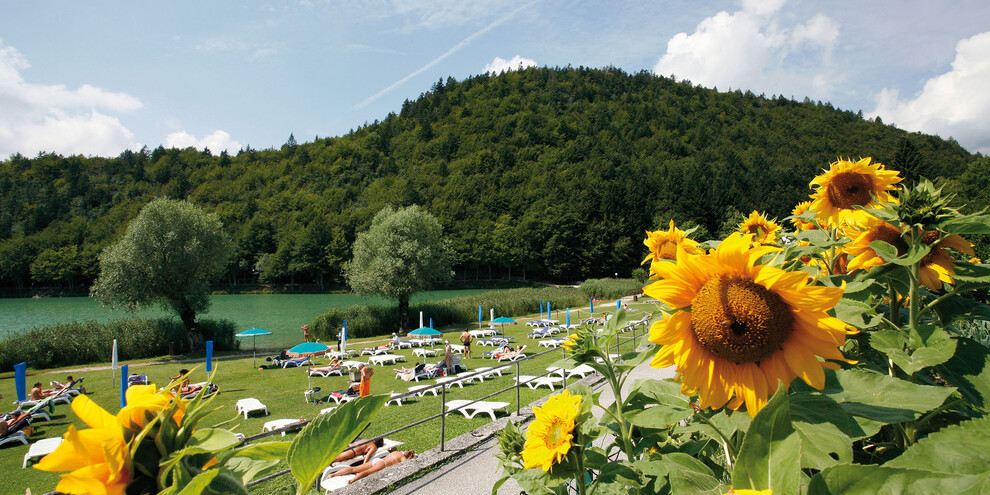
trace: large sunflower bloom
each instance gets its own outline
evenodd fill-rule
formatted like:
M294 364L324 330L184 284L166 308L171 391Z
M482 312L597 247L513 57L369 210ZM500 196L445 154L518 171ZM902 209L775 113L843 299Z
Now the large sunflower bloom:
M538 406L533 408L535 419L529 426L527 432L527 437L522 454L525 469L539 467L545 471L550 471L553 464L558 463L568 452L572 446L573 432L575 428L575 421L580 411L581 405L581 395L571 395L567 389L560 394L550 397L542 407Z
M931 290L942 291L943 283L952 284L956 260L944 249L948 247L972 256L974 252L970 243L959 235L950 235L940 240L941 234L937 231L929 231L922 234L921 242L932 247L930 251L920 262L919 277L920 283ZM874 218L855 233L852 241L843 247L843 251L853 258L848 265L848 270L868 269L886 263L869 245L872 241L882 241L892 245L896 249L899 256L906 254L909 244L903 239L901 230L890 224Z
M759 244L776 244L778 233L782 228L774 221L769 220L762 214L754 210L746 220L739 224L739 232L743 234L748 234L753 236L753 242Z
M651 274L655 271L654 266L658 263L665 261L675 261L679 245L687 252L693 254L702 254L703 250L697 242L686 237L687 233L683 230L676 228L673 220L670 220L669 230L648 231L644 244L649 248L650 252L641 264L651 262Z
M811 209L817 212L817 217L821 222L837 226L850 219L859 220L866 213L858 213L854 208L858 206L870 208L892 203L897 200L888 192L897 189L894 185L902 180L897 171L886 170L884 165L878 162L871 164L872 159L868 157L855 162L847 161L840 158L837 162L832 163L829 170L813 179L809 185L816 189L812 196Z
M810 286L808 273L788 272L772 266L755 264L761 256L780 249L766 246L751 247L750 237L736 233L724 240L715 251L705 255L678 257L678 262L661 265L658 269L662 279L646 287L645 293L679 310L651 325L650 340L661 346L650 365L659 368L675 365L684 394L698 395L701 408L726 406L735 410L745 404L750 415L755 415L781 380L787 387L798 376L815 389L823 389L825 382L824 368L838 366L818 359L845 360L839 349L850 331L847 325L826 313L836 305L843 293L843 288Z
M169 390L159 391L155 385L133 385L126 390L126 401L127 405L118 412L116 417L120 425L135 432L139 432L162 411L169 408L177 399L176 395ZM179 425L186 409L186 401L179 400L175 404L176 408L172 417L176 424Z
M810 221L811 222L796 217L802 215L810 209L812 203L810 200L797 204L792 211L792 215L796 218L789 219L797 231L804 231L817 229L818 227L817 223Z
M131 481L133 469L131 457L123 436L123 429L114 416L108 413L85 395L79 395L71 404L72 411L91 428L78 431L73 425L69 426L63 442L50 454L41 459L34 468L45 471L71 471L61 476L61 480L56 487L56 491L69 494L124 495L127 484Z

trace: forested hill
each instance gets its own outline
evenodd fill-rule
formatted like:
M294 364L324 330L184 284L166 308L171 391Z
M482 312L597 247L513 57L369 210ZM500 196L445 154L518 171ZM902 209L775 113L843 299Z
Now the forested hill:
M755 208L780 219L809 194L808 182L837 157L871 156L910 176L945 177L965 200L979 193L987 159L971 155L952 140L905 132L825 103L705 89L647 73L629 74L616 70L534 68L498 75L437 82L429 92L403 105L401 112L342 136L298 144L293 136L280 149L244 150L234 156L189 148L125 151L116 158L46 155L31 158L15 155L0 164L0 286L10 288L87 283L97 275L96 255L117 238L143 205L155 197L185 198L219 214L237 247L226 282L340 283L340 263L349 257L350 244L383 205L421 204L440 219L456 251L458 278L514 275L559 282L616 274L627 276L644 256L643 231L664 227L671 217L681 225L699 224L701 236L713 235Z

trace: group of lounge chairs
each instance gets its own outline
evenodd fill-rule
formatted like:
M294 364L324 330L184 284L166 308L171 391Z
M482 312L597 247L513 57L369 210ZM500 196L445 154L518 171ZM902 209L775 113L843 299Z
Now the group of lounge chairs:
M17 408L9 413L0 415L0 422L3 422L3 432L0 436L0 445L17 442L27 446L32 421L51 420L50 413L54 413L54 406L59 403L69 404L72 398L80 394L83 377L65 384L54 384L61 385L53 392L47 396L37 400L13 401ZM30 460L42 457L52 452L62 441L62 437L53 437L39 440L31 445L23 458L22 468L26 468Z

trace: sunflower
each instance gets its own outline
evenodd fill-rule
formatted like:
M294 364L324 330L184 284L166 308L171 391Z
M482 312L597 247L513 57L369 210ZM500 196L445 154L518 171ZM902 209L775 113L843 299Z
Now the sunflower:
M127 484L132 480L133 466L131 456L123 435L123 430L115 417L104 410L85 395L80 395L71 402L72 411L91 428L78 431L73 425L69 425L63 441L54 451L43 458L34 468L45 471L71 471L61 476L61 480L56 487L56 491L71 494L100 494L123 495Z
M730 491L723 495L772 495L773 493L772 489L761 490L745 489L735 489L730 487Z
M848 220L858 221L866 214L856 211L854 207L872 208L897 201L889 192L896 189L894 185L902 180L897 171L886 170L884 165L878 162L871 164L872 159L868 157L855 162L848 161L841 159L831 164L829 170L813 179L809 185L813 188L817 188L812 195L811 209L817 212L817 220L835 227Z
M692 254L701 254L703 251L698 242L686 237L687 233L683 230L676 228L673 220L671 220L668 231L659 230L651 232L650 230L646 232L647 236L643 243L650 249L650 254L645 258L641 264L651 261L651 274L655 271L653 266L663 261L672 261L676 259L676 254L679 246L682 246L685 251Z
M175 404L175 408L172 417L176 424L179 425L186 409L186 401L176 401L176 396L173 392L166 390L160 391L153 385L132 385L126 391L126 405L117 413L116 417L119 424L135 432L139 432L162 411Z
M812 221L808 221L798 217L809 211L812 203L810 200L797 204L792 211L793 218L789 219L792 223L797 231L804 231L818 229L818 224Z
M534 407L533 411L535 418L528 428L527 437L522 454L525 469L539 467L545 471L550 471L553 464L558 463L567 454L571 447L574 434L575 422L581 407L581 395L571 395L567 389L560 394L550 397L542 407Z
M650 364L658 369L675 364L683 393L690 396L698 395L700 407L716 409L726 405L734 410L745 404L750 415L755 415L782 379L786 387L798 376L815 389L823 389L825 382L824 368L836 368L837 364L818 359L845 360L838 348L844 345L847 333L853 333L846 324L826 313L841 299L844 288L810 286L808 274L800 271L788 272L772 266L756 264L762 255L781 250L775 247L751 246L751 237L736 232L722 242L714 252L700 256L679 255L677 263L662 264L657 268L662 279L646 287L646 293L678 311L651 325L650 340L661 347Z
M843 247L843 251L852 258L848 266L848 270L868 269L886 263L869 245L872 241L882 241L891 245L896 249L898 256L904 255L910 247L903 237L900 229L884 221L870 217L860 228L851 231L853 240ZM955 271L955 260L944 248L949 247L972 256L974 252L970 243L959 235L952 235L942 238L938 231L929 231L922 234L921 242L931 247L930 251L920 262L919 278L922 285L934 291L941 291L944 283L952 284Z
M778 233L781 229L780 225L773 220L769 220L762 214L754 210L749 217L739 224L739 232L744 235L748 234L752 236L754 243L761 244L777 244Z

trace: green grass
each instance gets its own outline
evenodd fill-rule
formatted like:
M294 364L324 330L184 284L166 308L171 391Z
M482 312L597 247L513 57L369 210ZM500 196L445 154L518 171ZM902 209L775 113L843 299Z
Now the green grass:
M259 370L252 365L252 356L219 360L216 379L222 393L212 402L216 409L200 425L209 426L229 421L223 427L249 435L260 433L265 422L274 419L305 417L312 420L322 409L334 403L306 404L302 392L308 388L305 368ZM0 485L0 493L22 493L29 487L36 494L53 490L58 481L58 474L20 468L28 447L18 443L0 446L0 468L5 482ZM429 394L401 407L390 405L373 422L366 435L378 435L440 412L440 398ZM84 375L89 397L112 414L119 409L118 382L112 378L110 369L70 373L77 378ZM440 420L436 419L391 436L420 453L439 445ZM52 421L34 423L36 430L30 441L63 435L70 423L81 429L86 427L66 405L57 405ZM407 392L409 386L430 383L435 381L406 382L394 378L393 365L373 366L372 394ZM448 399L470 399L480 397L513 384L514 366L513 371L500 378L467 385L462 389L455 386L447 395ZM182 368L192 368L197 363L170 363L150 366L132 366L129 372L148 375L152 383L162 386ZM469 420L458 414L446 418L446 438L451 439L489 422L487 414ZM247 397L257 398L267 405L271 414L267 416L252 415L248 420L235 414L235 401ZM537 375L564 355L558 351L521 363L521 373ZM527 344L527 354L533 354L546 349L538 346L538 341L525 338L530 328L521 323L504 328L507 335L515 337L517 344ZM332 376L328 378L313 377L311 385L321 387L321 394L346 388L348 378ZM461 360L470 369L493 365L493 361L481 358L481 354L492 348L474 345L474 358ZM292 482L290 474L259 485L251 492L269 493ZM28 382L62 380L68 372L55 369L28 376ZM549 393L545 387L534 390L521 388L520 401L523 406ZM0 380L0 392L8 402L15 397L13 379ZM509 402L513 411L516 404L515 390L511 390L490 399ZM357 349L383 340L349 341L349 348ZM420 359L407 348L398 352L406 357L408 365ZM201 363L190 381L205 381L206 375ZM446 328L452 343L465 327ZM571 310L572 324L589 315L583 311ZM644 312L653 311L653 304L643 302L632 305ZM326 358L316 358L318 366L326 363ZM165 362L166 358L141 362ZM429 362L439 362L438 358L428 358ZM554 318L564 319L562 313Z

